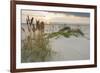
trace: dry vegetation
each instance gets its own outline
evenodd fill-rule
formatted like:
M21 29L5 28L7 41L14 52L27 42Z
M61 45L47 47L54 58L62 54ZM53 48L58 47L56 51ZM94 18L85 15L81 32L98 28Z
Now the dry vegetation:
M32 17L33 18L29 18L29 16L27 16L26 21L27 26L29 35L25 37L27 38L24 39L24 41L22 41L23 45L21 51L21 62L40 62L49 61L49 59L53 56L51 55L55 53L50 46L49 41L49 39L55 37L59 38L59 36L63 36L67 38L71 36L75 36L78 37L80 35L84 36L84 33L79 29L73 30L69 27L64 27L66 28L61 29L57 32L53 32L49 34L45 34L44 31L44 27L46 23L42 21L36 20L36 23L35 24L33 23L35 19ZM24 33L26 33L26 31L23 27L21 28Z

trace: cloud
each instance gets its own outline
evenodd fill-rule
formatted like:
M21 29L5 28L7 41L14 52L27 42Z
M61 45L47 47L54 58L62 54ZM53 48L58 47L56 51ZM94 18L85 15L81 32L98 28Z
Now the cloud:
M75 15L75 12L74 14L70 13L72 14L66 13L57 13L53 12L39 11L32 11L26 10L22 10L22 23L25 23L27 15L30 15L28 16L33 17L40 20L48 22L49 23L50 22L54 23L52 22L57 23L61 23L74 24L89 24L90 22L90 18L89 17L81 16L77 15L79 16Z

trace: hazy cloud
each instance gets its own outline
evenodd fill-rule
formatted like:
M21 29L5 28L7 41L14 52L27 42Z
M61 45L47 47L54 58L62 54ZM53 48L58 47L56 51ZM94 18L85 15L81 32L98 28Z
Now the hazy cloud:
M44 21L48 23L53 22L58 23L62 23L75 24L89 24L90 22L90 14L89 13L85 13L73 12L60 12L62 13L58 12L54 12L42 11L34 11L26 10L22 10L22 23L25 23L26 19L26 18L29 14L30 17L35 17L33 18L38 19Z

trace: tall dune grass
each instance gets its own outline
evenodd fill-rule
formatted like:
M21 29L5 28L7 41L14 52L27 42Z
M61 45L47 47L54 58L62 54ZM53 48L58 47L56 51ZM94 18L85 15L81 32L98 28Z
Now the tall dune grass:
M27 36L26 37L26 38L23 42L23 46L21 50L21 62L39 62L43 61L41 62L45 61L49 60L49 59L51 56L53 52L49 44L49 39L45 38L44 33L44 24L46 24L42 21L36 20L36 24L33 24L33 22L34 18L31 18L30 20L29 15L26 20L28 31L29 35ZM23 31L25 32L25 30L23 27L22 30ZM33 34L35 35L32 35Z

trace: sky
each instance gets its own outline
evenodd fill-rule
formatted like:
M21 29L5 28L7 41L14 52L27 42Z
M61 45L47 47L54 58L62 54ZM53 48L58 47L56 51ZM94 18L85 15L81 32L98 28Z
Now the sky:
M48 24L53 23L60 23L73 24L89 24L90 22L90 14L88 13L84 13L80 12L82 13L76 12L56 12L42 11L37 11L27 10L23 10L21 11L22 19L22 23L26 23L26 19L28 15L30 18L34 17L36 21L37 20L43 21Z

